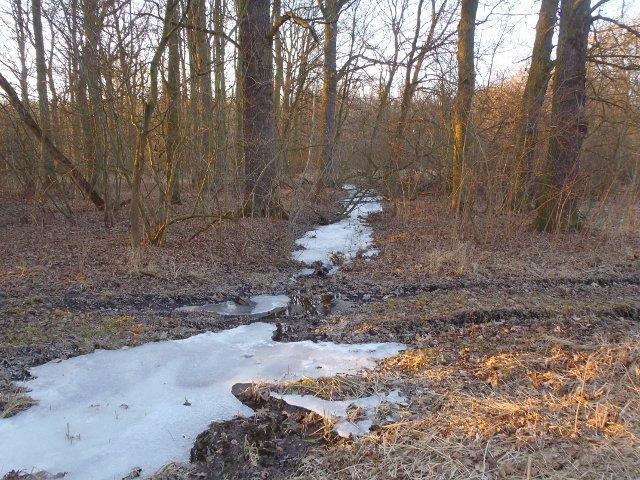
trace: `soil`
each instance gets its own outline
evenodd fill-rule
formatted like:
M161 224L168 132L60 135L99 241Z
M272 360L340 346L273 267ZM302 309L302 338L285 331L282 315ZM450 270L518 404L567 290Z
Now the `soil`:
M262 293L285 293L295 299L291 308L265 320L279 323L278 340L325 339L340 342L398 341L407 344L408 351L357 377L286 387L337 398L399 387L410 400L398 421L380 425L368 440L338 440L327 435L318 418L275 399L248 395L247 389L233 393L258 412L257 416L213 424L196 440L190 465L168 465L154 478L419 478L421 474L435 479L447 469L427 454L421 466L407 464L411 449L422 448L426 437L459 467L451 478L510 477L509 472L529 478L570 478L572 466L560 465L547 476L548 456L570 448L574 459L602 466L583 473L586 479L613 472L618 479L640 477L639 450L638 401L624 385L639 385L640 240L635 232L598 230L569 235L537 234L507 218L478 215L473 224L460 228L446 211L446 201L430 196L395 205L386 203L384 213L370 217L380 255L371 259L360 258L334 275L292 278L300 266L290 260L294 240L316 223L337 219L337 191L318 204L301 204L290 221L246 219L216 225L189 243L195 224L177 224L162 246L148 246L144 268L132 273L126 253L126 221L106 230L98 213L77 207L74 223L51 213L43 226L29 221L29 208L17 201L1 201L0 230L5 248L0 269L0 413L10 415L30 406L24 392L18 392L10 382L28 378L28 368L51 360L88 353L97 348L111 349L225 329L256 319L173 312L176 307ZM573 371L607 355L627 355L610 361L610 368L583 380L583 387L609 385L607 402L581 397L577 413L575 397L562 406L530 407L525 413L486 407L490 399L521 405L542 401L549 392L564 400L578 389ZM611 416L600 424L585 412L606 407ZM461 406L479 414L459 420ZM616 455L616 462L602 463L605 450ZM488 428L486 418L492 418L498 430ZM474 397L483 407L468 402Z

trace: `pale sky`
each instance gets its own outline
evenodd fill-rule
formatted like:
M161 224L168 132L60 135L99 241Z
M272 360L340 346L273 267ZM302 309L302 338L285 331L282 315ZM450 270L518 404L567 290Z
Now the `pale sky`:
M527 68L535 33L535 27L540 1L536 0L481 0L477 18L479 23L476 32L476 48L478 77L477 82L479 86L498 79L502 76L510 76ZM387 0L362 0L357 13L360 23L368 25L369 31L367 41L386 52L385 56L389 59L390 36L384 15L388 14ZM11 36L10 0L0 0L0 42L5 50L0 58L0 69L16 85L15 78L1 62L17 63L17 48ZM611 0L598 11L604 15L615 18L640 19L640 0ZM411 35L416 11L411 12L416 3L409 0L409 9L405 14L406 34ZM348 38L348 31L343 30L341 39L343 44ZM348 28L348 13L343 14L344 27ZM232 84L234 72L230 71L228 85ZM371 77L376 78L375 67L372 68ZM317 24L316 29L320 34L322 26ZM32 65L31 76L35 76L35 70ZM313 0L308 0L311 5Z

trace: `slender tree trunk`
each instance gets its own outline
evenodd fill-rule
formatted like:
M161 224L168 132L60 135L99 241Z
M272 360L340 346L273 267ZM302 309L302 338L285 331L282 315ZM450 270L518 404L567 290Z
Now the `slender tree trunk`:
M155 51L149 66L149 87L147 96L143 99L143 112L133 161L131 209L130 214L130 235L132 255L132 261L135 267L139 266L142 243L146 228L152 241L157 242L161 240L166 224L159 225L159 230L153 233L148 231L149 227L141 192L146 156L151 128L151 121L157 104L158 94L158 72L162 56L177 28L172 22L179 0L168 0L165 10L163 22L162 37Z
M214 45L214 64L213 68L214 74L215 100L214 123L215 146L217 158L216 159L218 176L223 187L228 194L230 180L227 150L228 146L227 136L228 138L226 111L226 90L225 67L225 38L221 35L215 35L213 39ZM224 28L224 14L225 2L221 0L214 0L213 16L214 28L215 32L223 32Z
M557 12L559 0L542 0L537 25L530 67L522 100L522 110L516 135L515 156L512 183L509 196L509 207L516 210L521 210L530 199L534 178L533 172L534 168L535 150L541 113L553 65L551 58L554 31L557 19Z
M180 36L177 31L171 35L168 44L168 58L166 92L168 103L166 135L165 143L166 143L167 173L166 186L165 211L169 199L172 204L180 204L180 194L178 173L180 168L178 150L180 139L180 127L179 129L181 95L180 88ZM171 17L174 24L178 24L179 14L177 6L171 11Z
M199 182L204 182L206 188L210 186L211 167L214 166L213 135L212 128L213 124L214 106L212 78L212 64L210 47L207 35L207 13L205 0L193 0L189 12L192 24L195 28L190 31L192 63L194 68L191 73L196 87L197 95L194 99L197 103L196 129L197 133L198 149L200 153Z
M47 69L43 36L42 17L42 11L41 0L32 0L32 17L35 54L37 86L40 122L43 136L51 138L50 109L49 104L47 84ZM52 160L47 156L46 149L42 147L41 152L41 161L44 172L46 186L50 185L53 180L55 174Z
M323 78L320 111L320 129L322 136L322 146L318 184L319 189L325 184L334 185L336 175L334 162L335 144L335 125L337 94L337 26L341 5L339 0L325 0L322 10L324 19L323 58Z
M277 216L282 214L275 190L274 181L276 172L275 151L275 124L273 108L273 87L272 42L268 34L270 27L270 4L264 0L237 0L239 19L239 50L241 71L239 77L239 85L242 96L242 122L245 169L245 204L249 214L263 216Z
M556 64L553 82L552 116L553 134L550 140L547 158L547 170L535 225L539 230L554 231L570 231L579 228L581 223L576 193L574 190L581 147L587 132L586 118L586 64L589 30L591 22L591 9L590 0L561 0L560 23Z
M88 93L90 132L92 138L88 143L88 148L92 148L93 162L91 176L91 182L101 190L106 203L105 214L105 220L108 225L112 222L112 207L109 198L109 181L106 143L107 121L104 108L102 79L100 61L100 52L101 22L98 16L99 6L97 0L81 0L81 4L83 15L85 39L81 65Z
M101 211L104 207L104 202L100 195L84 177L73 163L53 143L49 136L44 133L41 128L33 118L25 105L24 106L13 88L2 74L0 74L0 88L5 91L10 103L18 114L21 120L39 141L44 152L48 157L57 162L66 169L65 174L69 174L73 180L80 189L92 202Z
M475 22L478 5L478 0L461 0L461 16L458 27L457 59L458 63L458 71L457 92L454 109L453 130L453 159L451 184L451 209L458 213L465 200L465 149L467 141L467 130L475 85L474 46Z
M282 105L282 94L284 75L282 48L282 41L279 29L273 37L274 60L275 66L273 98L276 134L276 161L279 171L284 166L285 160L284 148L285 144L282 114L283 110ZM273 0L273 12L272 17L274 21L280 17L282 8L281 0Z
M13 10L13 14L16 24L16 37L18 48L18 55L20 66L20 73L19 77L20 83L20 97L22 102L25 107L29 108L28 86L27 47L27 27L25 24L25 12L22 4L22 0L13 0L12 4ZM29 149L25 149L24 154L24 182L25 180L24 194L26 198L31 198L35 194L37 173L37 165L34 161L33 152Z

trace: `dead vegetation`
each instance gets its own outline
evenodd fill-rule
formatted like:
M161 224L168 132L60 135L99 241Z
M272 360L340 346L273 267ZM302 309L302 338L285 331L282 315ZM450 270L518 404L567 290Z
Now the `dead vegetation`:
M433 324L416 325L417 320L405 321L404 329L420 332L410 349L381 363L377 369L360 378L361 385L354 389L357 379L349 379L349 394L384 387L400 388L409 398L409 405L399 411L400 418L392 424L384 425L367 437L337 444L326 451L316 450L305 458L296 478L313 479L510 478L637 478L640 472L640 328L636 321L625 319L603 319L596 316L569 316L547 320L517 319L458 326L450 325L442 331ZM314 388L312 379L300 384L309 392L326 393L328 380L321 380ZM397 310L388 309L388 316L400 315ZM431 327L438 336L426 333Z

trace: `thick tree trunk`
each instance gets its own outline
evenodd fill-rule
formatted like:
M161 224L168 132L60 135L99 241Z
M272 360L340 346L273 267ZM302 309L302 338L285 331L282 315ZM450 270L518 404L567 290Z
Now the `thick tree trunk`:
M587 131L585 115L586 105L586 64L589 30L591 22L590 0L561 0L560 25L556 64L553 82L552 115L553 134L550 140L547 158L547 168L535 226L540 230L553 231L569 231L579 228L581 223L576 194L574 190L581 147Z
M49 136L45 134L29 112L27 108L21 101L13 88L2 74L0 74L0 88L5 91L10 103L17 113L22 121L39 141L44 154L67 169L63 174L69 174L73 180L80 189L92 202L101 211L104 207L104 202L100 195L84 177L73 163L53 143Z
M323 58L323 79L320 112L320 131L322 135L322 149L321 153L318 185L322 188L323 184L333 185L336 179L335 164L334 166L337 89L337 26L341 5L339 0L325 0L322 8L324 20Z
M461 0L461 16L458 27L457 57L458 65L458 72L457 93L455 101L453 120L453 159L451 183L451 209L458 213L465 200L465 149L467 141L467 130L475 85L474 50L475 21L478 5L478 0Z
M273 108L273 74L271 38L268 34L270 27L270 3L263 0L237 0L239 19L239 50L241 71L239 77L239 85L242 97L242 122L245 169L245 201L247 213L252 215L267 216L280 215L281 213L274 186L274 180L276 171L275 154L275 124Z
M542 0L536 30L536 34L532 54L531 63L523 95L521 116L517 130L515 149L515 160L508 201L510 209L521 210L530 199L533 187L535 150L541 113L553 65L551 58L554 31L557 19L557 12L559 0Z
M43 36L41 0L32 0L32 16L35 53L36 73L39 110L40 122L43 136L50 139L51 135L50 112L47 85L47 70ZM45 148L41 148L41 161L46 179L45 182L48 186L52 181L55 173L52 161L48 156Z

